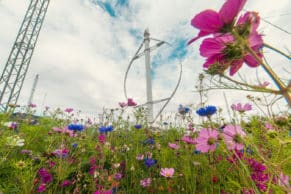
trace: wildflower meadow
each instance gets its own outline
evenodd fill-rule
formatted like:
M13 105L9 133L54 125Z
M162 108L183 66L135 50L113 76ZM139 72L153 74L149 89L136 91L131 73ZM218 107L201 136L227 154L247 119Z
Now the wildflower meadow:
M231 119L226 119L221 107L204 101L199 103L193 101L193 105L181 105L177 107L174 119L170 120L161 117L154 123L147 121L147 110L139 105L133 97L117 103L118 108L104 111L102 119L83 118L73 108L59 109L45 108L40 116L35 114L37 105L29 105L19 112L15 105L11 105L8 112L0 114L0 194L12 193L19 194L43 193L54 194L137 194L156 193L193 194L197 193L230 194L236 193L251 194L263 193L282 194L290 194L291 158L291 82L286 84L264 60L264 36L257 31L260 21L259 13L252 11L242 11L246 0L224 0L219 11L208 9L194 14L190 24L200 32L187 43L189 47L201 41L199 53L206 61L201 65L204 70L201 80L208 76L221 78L221 84L225 80L254 92L278 96L284 100L286 108L278 113L267 107L270 113L262 116L249 113L255 109L261 111L258 100L249 95L249 102L239 102L228 106ZM237 81L232 77L238 73L244 64L255 70L259 67L263 67L267 75L277 88L270 88L268 81L260 85ZM283 57L289 57L282 52Z

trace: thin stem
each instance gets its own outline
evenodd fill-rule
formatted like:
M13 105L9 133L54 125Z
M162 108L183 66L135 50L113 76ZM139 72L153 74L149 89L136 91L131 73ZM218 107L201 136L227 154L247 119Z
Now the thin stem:
M263 46L272 50L280 54L290 60L291 59L291 55L289 55L277 49L266 43L263 43Z
M223 75L220 76L230 81L235 83L236 84L242 85L247 87L250 88L257 90L261 92L266 92L276 94L281 94L281 92L280 91L266 88L260 88L262 87L252 85L238 81L231 78L227 76Z
M285 85L276 74L272 69L272 68L262 61L249 45L246 43L245 42L245 47L249 52L262 66L267 73L273 80L279 89L281 93L285 98L288 103L289 107L291 107L291 96L288 91L288 89Z

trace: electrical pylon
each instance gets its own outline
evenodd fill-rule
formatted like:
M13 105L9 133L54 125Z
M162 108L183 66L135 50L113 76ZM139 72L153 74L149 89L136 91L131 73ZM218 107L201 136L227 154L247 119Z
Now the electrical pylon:
M9 56L0 78L0 111L5 112L8 110L9 104L13 104L16 105L22 88L23 84L32 56L43 22L45 18L50 0L31 0L23 21Z

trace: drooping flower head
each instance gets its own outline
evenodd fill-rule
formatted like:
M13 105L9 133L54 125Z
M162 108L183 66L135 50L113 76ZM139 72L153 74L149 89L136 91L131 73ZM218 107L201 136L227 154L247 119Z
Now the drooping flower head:
M173 177L175 171L174 168L161 168L160 175L165 176L163 177L169 178Z
M207 107L203 107L197 110L196 113L200 116L205 116L209 117L216 113L217 109L215 106L205 106Z
M203 128L200 132L198 138L196 140L197 144L196 145L196 150L201 152L203 153L207 153L209 151L213 151L215 150L217 146L218 136L218 132L215 130L211 129L207 129Z
M209 35L215 33L225 33L231 31L232 27L233 27L235 18L242 9L246 2L246 0L227 0L218 12L209 9L201 12L194 17L191 21L191 25L196 28L200 30L199 35L191 40L190 40L188 44L192 43L201 37Z
M229 150L242 150L244 147L244 145L242 141L242 138L246 136L246 134L239 125L233 126L235 125L226 125L223 130L223 134L224 140L226 145Z

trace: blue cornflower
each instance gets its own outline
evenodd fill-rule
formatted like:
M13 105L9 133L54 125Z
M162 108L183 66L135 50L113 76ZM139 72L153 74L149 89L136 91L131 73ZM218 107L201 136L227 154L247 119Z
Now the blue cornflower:
M147 167L150 167L157 163L157 160L148 158L147 159L146 157L144 162Z
M113 126L111 125L109 126L105 127L107 126L103 126L99 127L99 132L102 133L111 132L113 130Z
M137 124L133 126L137 129L141 129L143 127L141 126L143 125Z
M200 154L201 152L195 149L194 152L194 154Z
M190 108L182 105L180 103L178 110L179 113L183 115L190 112Z
M142 143L147 144L154 144L155 143L153 138L149 138L147 139Z
M215 106L205 106L207 107L203 107L197 110L196 113L200 116L206 116L208 117L216 113L217 109Z
M80 124L71 124L69 125L68 126L69 131L70 130L77 131L82 131L84 128L84 126Z
M253 153L253 151L249 145L246 149L246 152L252 155Z
M79 143L72 143L72 147L75 148L77 148L78 144Z

